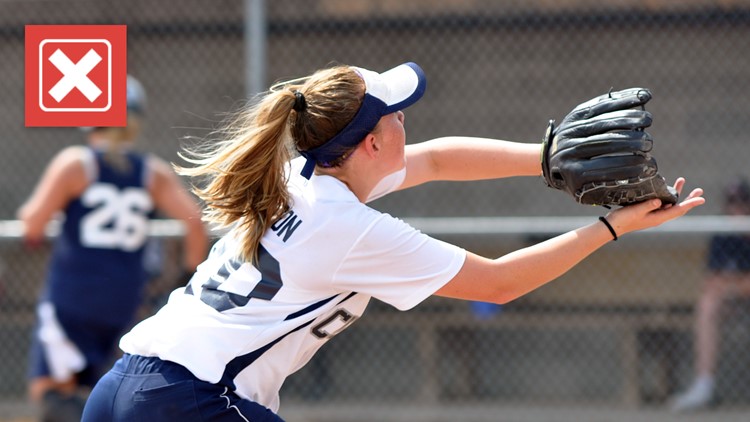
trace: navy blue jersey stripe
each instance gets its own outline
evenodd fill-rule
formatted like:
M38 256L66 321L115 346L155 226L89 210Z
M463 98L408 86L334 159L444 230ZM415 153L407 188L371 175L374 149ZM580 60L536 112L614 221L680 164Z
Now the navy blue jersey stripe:
M227 365L219 383L229 387L233 390L237 388L236 387L233 380L239 373L254 362L273 346L289 335L302 329L310 325L316 319L312 319L272 341L264 346L254 351L244 355L235 357Z
M301 310L291 314L286 317L285 320L290 320L306 314L315 310L326 304L340 295L336 295L329 298L320 301L305 308ZM343 299L337 303L340 304L346 301L352 297L356 294L356 292L352 292Z
M357 292L353 292L339 302L337 303L340 304L348 300L352 297L357 294Z
M309 306L299 311L293 313L289 315L284 320L287 321L301 316L311 312L317 309L326 304L338 296L339 295L334 295L334 296L324 299Z

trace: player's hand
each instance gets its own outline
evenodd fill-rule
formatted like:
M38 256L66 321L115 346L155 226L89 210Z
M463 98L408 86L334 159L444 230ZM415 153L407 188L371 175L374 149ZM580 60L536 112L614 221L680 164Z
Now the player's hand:
M38 251L42 249L47 245L47 241L43 236L35 237L25 236L22 240L23 246L26 251L31 252Z
M609 213L606 217L619 236L629 232L651 228L680 217L684 215L694 208L705 203L705 198L702 197L704 189L696 188L682 201L674 205L670 204L663 206L661 200L657 199L653 199L640 203L623 207ZM680 195L685 184L685 179L681 177L676 180L674 188Z

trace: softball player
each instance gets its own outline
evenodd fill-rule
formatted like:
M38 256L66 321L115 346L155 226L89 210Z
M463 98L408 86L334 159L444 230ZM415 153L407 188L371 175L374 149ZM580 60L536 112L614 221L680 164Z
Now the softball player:
M405 311L432 295L502 303L515 299L560 275L613 238L608 228L598 222L493 261L423 234L398 219L368 207L366 203L385 194L434 180L478 180L519 175L540 176L540 145L461 137L444 138L405 147L404 109L419 100L427 86L422 69L409 62L381 74L361 68L341 66L319 71L308 78L274 86L261 101L241 114L213 150L195 155L194 167L182 172L207 181L195 191L206 203L205 219L227 230L185 288L176 289L159 313L135 326L119 343L125 354L94 388L85 409L83 421L279 421L279 390L286 377L305 365L322 345L359 318L372 297ZM704 201L698 188L682 203L661 211L658 199L613 211L607 218L617 234L650 227L678 217ZM301 157L290 160L290 149L299 150ZM679 179L675 187L681 189L685 179Z
M29 396L42 407L43 421L80 421L85 395L112 363L118 339L132 325L148 275L144 267L143 256L149 220L157 210L184 222L187 230L185 269L192 272L204 258L208 248L205 230L200 220L200 209L167 163L155 157L131 151L131 145L138 133L145 102L144 92L139 82L131 77L127 84L128 126L124 128L86 128L89 145L70 147L62 151L51 161L32 195L19 211L19 217L24 223L26 241L41 242L48 222L60 211L65 217L55 243L37 310L38 323L34 332L30 362Z

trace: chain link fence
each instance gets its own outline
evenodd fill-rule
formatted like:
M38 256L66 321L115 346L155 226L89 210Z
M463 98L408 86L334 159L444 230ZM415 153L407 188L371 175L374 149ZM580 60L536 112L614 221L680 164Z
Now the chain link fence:
M641 85L652 89L654 151L666 179L686 176L689 187L705 187L708 202L697 214L723 216L723 191L728 182L748 173L750 118L750 1L666 0L603 2L583 0L546 1L436 0L276 0L267 2L265 84L305 75L336 62L383 70L406 61L419 62L428 76L428 91L421 102L406 112L407 143L445 135L470 135L538 143L550 118L559 119L576 104L609 90ZM365 318L335 340L283 387L281 415L286 405L328 409L366 403L386 410L392 406L485 405L521 406L531 409L546 405L640 409L665 409L671 396L689 385L694 373L693 327L705 278L711 232L637 234L606 247L558 281L503 307L433 298L405 315L379 303L372 304ZM249 99L245 34L246 3L240 0L135 0L124 2L109 0L0 0L0 120L3 130L0 158L0 220L14 220L17 207L27 198L49 159L64 146L84 142L78 129L24 128L24 24L128 24L128 71L140 79L148 93L147 125L138 147L174 162L186 137L205 137L229 111ZM578 206L561 193L546 188L539 177L471 183L436 183L380 199L373 207L405 218L586 217L595 220L601 209ZM26 357L37 293L44 276L48 246L30 250L6 232L0 242L0 401L24 400ZM718 410L744 409L750 405L750 311L739 288L723 300L718 327L721 340L716 372ZM434 235L486 256L498 256L553 235L517 230L507 233L438 233ZM172 256L179 253L170 237L159 239L170 252L142 314L147 315L164 292L158 286L172 275Z

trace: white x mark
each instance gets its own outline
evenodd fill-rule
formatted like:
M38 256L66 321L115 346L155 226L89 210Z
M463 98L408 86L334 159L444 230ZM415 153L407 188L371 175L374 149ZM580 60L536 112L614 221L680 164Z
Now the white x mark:
M76 87L90 102L94 102L100 96L102 92L88 77L89 72L103 59L91 48L78 63L73 63L59 48L49 57L49 61L59 69L63 76L48 92L58 103Z

